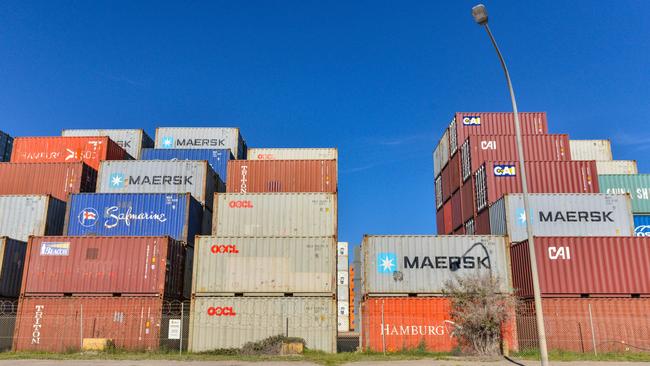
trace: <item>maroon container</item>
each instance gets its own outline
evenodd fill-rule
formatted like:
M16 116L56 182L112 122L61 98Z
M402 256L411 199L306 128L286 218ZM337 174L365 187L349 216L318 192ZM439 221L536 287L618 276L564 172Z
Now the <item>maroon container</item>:
M44 237L31 237L28 243L21 293L22 296L61 296L65 294L83 295L111 294L165 297L175 299L181 298L183 291L183 276L185 249L181 243L167 237L73 237L48 236Z
M463 224L462 226L457 229L453 232L453 235L465 235L465 229Z
M232 193L277 192L316 192L337 193L337 160L229 160L227 171L227 192Z
M585 294L595 296L611 296L650 295L650 237L535 237L535 249L538 267L541 294L548 297L561 296L580 296ZM533 296L532 283L530 272L528 249L528 241L512 245L511 256L513 272L513 284L519 297L528 298Z
M443 217L444 235L449 235L451 234L453 230L452 225L452 208L450 200L443 205Z
M596 165L595 161L557 161L553 162L526 162L526 168L529 193L598 193L599 191ZM507 193L522 193L519 163L511 162L486 162L474 175L476 200L475 204L477 212L479 212L498 200Z
M94 192L96 186L97 172L87 165L81 162L73 163L0 163L0 194L6 195L9 194L49 194L58 199L66 201L69 193Z
M443 202L447 202L450 198L452 193L450 187L450 167L448 163L442 170L441 172L442 194Z
M441 207L436 213L436 225L437 231L435 232L439 235L443 235L444 231L444 219L443 208Z
M484 210L477 215L475 219L475 235L491 235L490 220L489 214L489 210Z
M475 202L474 185L471 179L461 186L460 195L461 193L462 211L462 219L464 223L475 215Z
M449 186L451 194L455 193L460 187L461 181L461 154L456 153L450 160L448 165L449 169Z
M454 231L463 225L462 212L462 203L460 191L456 191L452 196L450 201L452 213L452 227Z

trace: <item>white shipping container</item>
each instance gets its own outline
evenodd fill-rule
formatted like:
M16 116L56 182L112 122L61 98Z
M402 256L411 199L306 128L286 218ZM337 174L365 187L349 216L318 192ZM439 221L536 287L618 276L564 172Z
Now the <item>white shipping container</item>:
M350 300L353 305L353 318L354 320L352 325L355 331L360 331L360 322L361 316L360 312L361 302L361 293L363 293L362 286L362 276L363 272L361 262L361 249L360 245L356 245L354 249L353 265L354 269L353 285L355 290L354 297Z
M349 270L349 258L346 254L345 256L340 255L338 256L337 257L337 270L341 271L345 271Z
M180 148L203 149L230 149L233 155L237 159L244 159L246 152L246 144L240 133L239 128L205 127L160 127L156 129L155 140L155 148Z
M349 287L349 272L345 271L337 271L337 299L340 300L348 301L349 299L350 288Z
M342 317L344 316L349 317L349 301L338 301L337 304L337 313L338 317Z
M612 160L610 161L596 161L596 164L598 175L617 175L634 174L638 174L637 162L633 160Z
M2 195L0 198L0 237L4 236L21 241L28 241L29 236L58 235L62 235L66 209L66 203L47 195Z
M338 332L349 332L350 330L349 316L339 316L337 320L338 324Z
M281 335L304 338L307 348L331 353L336 352L337 321L335 300L330 297L197 297L192 300L190 320L189 352L203 352L218 349L242 347L247 342L259 341L272 336Z
M436 147L433 154L434 162L434 178L437 177L441 173L442 169L447 163L449 159L449 130L447 129Z
M209 208L213 206L214 193L226 191L224 184L206 161L191 161L138 160L134 161L101 161L97 179L97 193L190 193L199 202Z
M532 215L526 215L523 204L523 196L519 194L508 194L496 202L489 208L490 224L490 229L493 235L507 235L510 242L519 242L527 239L526 222L527 216L532 216L533 235L538 236L633 236L634 226L631 208L631 200L629 195L592 194L567 194L530 194L529 199Z
M128 154L135 159L140 159L142 148L153 148L153 140L141 129L64 129L62 132L62 136L107 136L121 147L125 149Z
M570 151L572 160L590 160L605 161L613 159L612 155L611 144L609 140L569 140Z
M247 155L248 160L334 160L338 159L337 148L249 148Z
M362 281L362 295L403 294L436 294L442 292L445 282L472 273L492 274L501 278L501 291L507 293L512 292L505 238L501 236L463 236L459 235L443 236L365 236L361 247L363 268Z
M215 206L213 214L213 235L224 236L262 236L335 237L337 233L337 194L326 193L217 193L215 197Z
M312 237L308 238L290 237L235 237L197 236L195 243L194 268L192 287L192 294L268 293L324 293L333 294L335 290L335 237Z
M349 272L347 271L339 271L341 270L337 271L337 286L343 286L348 287L349 283Z
M337 245L337 255L340 256L348 256L348 242L338 242Z

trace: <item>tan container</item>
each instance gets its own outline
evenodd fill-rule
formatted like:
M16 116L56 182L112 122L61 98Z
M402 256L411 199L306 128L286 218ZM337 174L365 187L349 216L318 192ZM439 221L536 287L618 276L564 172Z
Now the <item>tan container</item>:
M596 164L598 175L615 175L634 174L638 174L637 162L633 160L612 160L610 161L596 161Z
M325 160L338 159L338 152L336 148L249 148L247 156L248 160Z
M570 151L572 160L597 160L604 161L613 159L612 155L611 144L609 140L569 140Z

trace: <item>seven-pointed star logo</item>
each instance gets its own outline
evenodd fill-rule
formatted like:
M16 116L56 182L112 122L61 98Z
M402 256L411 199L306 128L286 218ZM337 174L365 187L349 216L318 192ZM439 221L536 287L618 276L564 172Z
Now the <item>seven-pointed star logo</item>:
M119 173L114 173L109 176L109 186L112 188L123 188L125 185L125 179L123 174Z
M517 225L523 226L526 225L527 216L525 210L522 208L517 208L515 213L516 221Z
M165 148L172 148L173 146L174 139L171 137L163 137L162 140L162 147Z
M397 258L396 254L392 253L379 253L377 257L377 269L379 273L393 273L397 268Z

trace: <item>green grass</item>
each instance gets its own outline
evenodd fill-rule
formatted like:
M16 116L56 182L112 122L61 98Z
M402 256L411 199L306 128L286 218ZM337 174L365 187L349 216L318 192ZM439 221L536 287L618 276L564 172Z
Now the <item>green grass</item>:
M644 353L635 351L623 352L598 353L597 357L593 352L582 353L578 352L562 351L553 350L549 352L549 359L553 361L605 361L650 362L650 353ZM532 351L525 351L511 354L511 358L517 359L534 360L539 360L540 356L538 350Z

